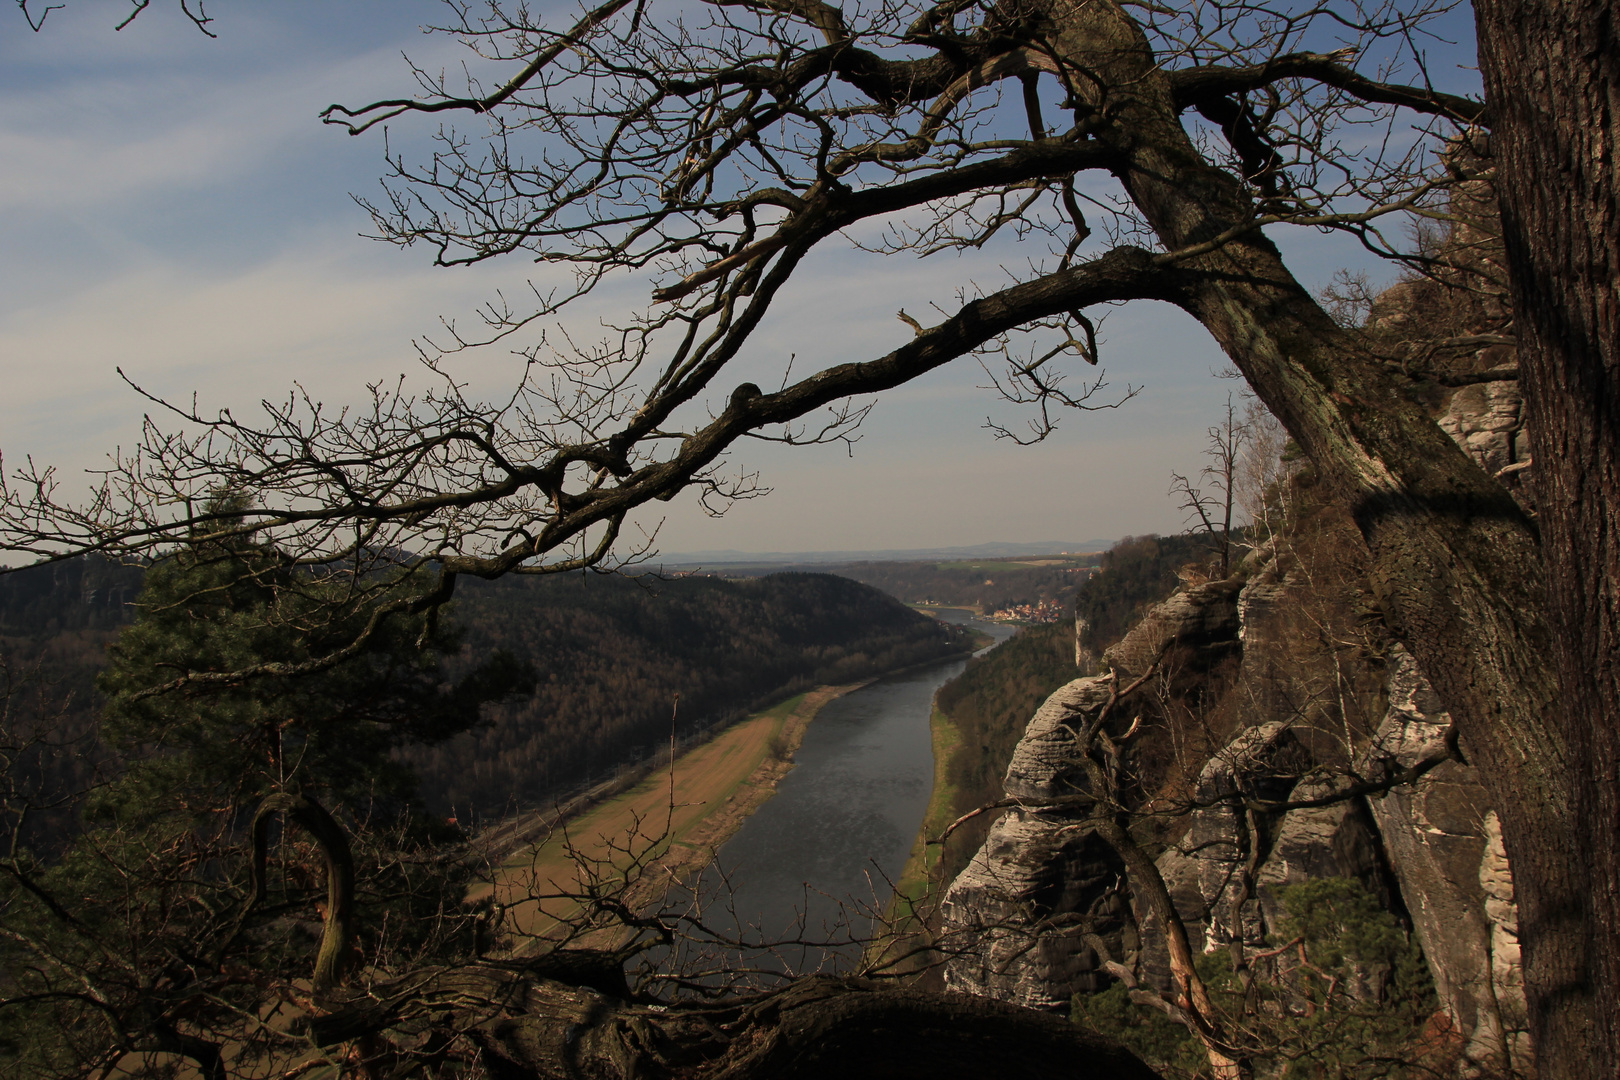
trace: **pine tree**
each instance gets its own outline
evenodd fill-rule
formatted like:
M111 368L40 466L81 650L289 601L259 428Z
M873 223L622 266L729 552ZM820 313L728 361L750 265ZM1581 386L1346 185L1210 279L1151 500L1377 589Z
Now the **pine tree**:
M403 744L443 740L478 723L481 704L528 686L529 676L511 657L497 653L459 679L447 679L443 659L457 647L454 631L418 616L390 615L354 654L333 658L334 642L353 641L356 624L373 616L265 545L191 545L148 568L137 621L122 632L99 686L107 697L101 737L120 756L122 774L86 799L84 832L54 863L14 850L0 884L0 970L9 976L0 1004L0 1074L66 1076L121 1064L126 1070L186 1056L212 1078L232 1069L274 1052L275 1037L241 1021L312 978L317 995L363 966L377 972L463 948L470 921L461 903L471 866L456 853L454 828L415 812L415 778L392 754ZM254 668L262 674L224 684L175 678L176 667L189 671Z
M359 652L312 673L286 675L278 672L329 659L353 639L372 613L361 600L346 604L330 581L317 582L271 549L242 544L228 550L210 545L189 548L150 568L138 605L143 614L120 635L99 685L108 698L103 736L132 763L123 787L131 791L150 783L205 799L215 813L249 810L272 791L298 790L359 816L398 815L411 807L416 780L390 753L406 743L436 743L477 725L480 705L526 686L527 673L509 654L498 652L456 683L447 682L440 658L460 647L454 629L419 616L395 615L383 621ZM262 669L259 676L223 684L178 679L175 672Z

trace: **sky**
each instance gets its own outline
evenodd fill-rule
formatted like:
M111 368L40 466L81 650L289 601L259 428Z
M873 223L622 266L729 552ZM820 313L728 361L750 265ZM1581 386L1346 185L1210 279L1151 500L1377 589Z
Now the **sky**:
M496 290L522 291L535 266L501 259L472 268L433 268L428 255L364 239L371 221L350 195L377 195L384 146L378 131L354 139L317 121L322 107L411 94L403 53L429 68L459 62L453 44L420 31L442 8L429 0L289 0L208 4L218 38L209 40L161 0L123 31L114 31L128 0L73 0L33 34L10 4L0 15L0 444L8 472L26 456L76 477L135 440L147 404L117 374L160 396L243 412L298 385L329 404L364 400L369 382L422 378L411 343L446 319L466 321ZM1213 377L1227 362L1200 327L1168 305L1145 303L1109 310L1101 329L1109 392L1140 388L1121 409L1068 415L1046 443L1024 448L992 438L987 417L1016 428L1024 417L985 388L986 374L968 357L880 398L855 445L795 448L747 441L731 455L730 469L755 473L771 493L711 518L690 495L645 513L636 524L663 552L891 549L1098 538L1180 530L1183 515L1168 492L1171 471L1197 471L1206 435L1234 384ZM906 340L895 310L926 311L968 281L996 285L1008 251L886 260L836 246L805 265L799 286L750 345L764 367L793 354L796 367L879 356ZM1364 268L1380 282L1394 276L1346 241L1305 232L1275 235L1306 287L1321 288L1339 267ZM608 290L570 317L580 333L646 302L647 281L632 279ZM494 392L517 371L509 351L495 347L458 358L457 376ZM1468 89L1463 47L1443 56L1444 89ZM395 146L410 148L411 131L395 128Z

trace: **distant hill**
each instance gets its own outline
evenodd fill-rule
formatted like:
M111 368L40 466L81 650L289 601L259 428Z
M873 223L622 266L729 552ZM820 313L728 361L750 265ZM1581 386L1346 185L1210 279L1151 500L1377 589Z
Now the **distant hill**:
M43 637L66 631L89 631L112 630L132 620L135 610L131 605L141 588L144 571L138 566L121 565L99 557L86 557L31 567L0 576L0 637Z
M57 805L62 795L85 790L114 763L95 738L99 699L94 679L105 664L105 648L136 613L131 604L141 587L144 570L96 558L82 558L0 574L0 674L8 694L2 705L8 738L41 722L58 748L35 747L10 758L7 781L32 794L40 805L55 807L30 813L20 837L25 845L43 849L52 847L76 828L76 810L70 805ZM0 831L15 826L15 818L0 819Z
M501 647L536 665L540 684L531 699L494 708L489 726L436 747L415 748L405 755L424 777L424 790L436 806L498 813L510 798L532 803L595 777L668 742L674 696L679 693L679 734L713 726L817 684L854 681L884 671L965 651L971 647L965 632L908 609L888 596L851 580L824 574L785 573L738 581L703 576L658 580L592 575L461 583L451 617L467 630L467 648L473 656Z
M845 577L870 585L906 603L968 608L987 614L998 609L1050 601L1066 608L1072 607L1074 597L1102 556L1096 551L1065 554L989 558L984 556L908 561L881 560L822 564L802 567ZM726 577L739 578L761 575L777 569L771 565L717 567L713 572Z
M1013 558L1023 556L1073 554L1103 551L1113 544L1113 539L1093 539L1082 541L1051 541L1020 543L994 542L965 547L944 547L909 549L856 550L808 552L746 552L733 549L664 553L654 560L654 567L660 564L671 569L702 567L708 569L730 568L744 566L843 564L861 562L905 562L986 558Z
M1003 608L1046 601L1072 607L1073 599L1089 575L1094 556L1079 558L1000 560L983 559L919 562L869 562L827 566L825 571L867 584L905 602L969 608L987 614Z
M485 726L440 746L410 748L402 754L422 775L422 796L433 809L498 813L513 801L529 805L598 777L668 741L674 696L680 694L679 729L683 737L820 683L852 681L890 669L966 651L971 645L964 632L918 613L873 588L827 574L783 573L735 582L704 575L662 579L593 574L461 581L447 619L464 630L464 650L452 666L502 648L533 665L540 682L531 698L494 707ZM41 662L52 681L51 698L69 705L57 728L69 736L92 733L97 698L93 681L119 628L134 619L143 570L87 558L0 574L0 656L15 666ZM103 755L91 745L51 781L68 787L83 781Z

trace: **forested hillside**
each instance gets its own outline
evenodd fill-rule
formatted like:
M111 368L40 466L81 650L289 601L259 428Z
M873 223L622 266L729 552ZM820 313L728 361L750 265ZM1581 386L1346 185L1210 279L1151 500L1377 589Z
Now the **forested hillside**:
M1092 554L1066 556L1032 557L946 562L866 562L821 566L816 569L867 584L907 603L930 603L974 609L986 613L1002 608L1046 600L1069 604L1097 558Z
M140 591L143 575L141 567L120 565L98 557L84 557L0 576L0 634L9 637L45 637L64 631L115 629L133 620L134 610L130 605Z
M38 806L23 825L22 841L47 848L71 831L73 811L57 804L60 796L90 787L108 768L110 759L95 737L96 675L106 664L106 648L135 614L130 603L139 592L144 571L91 556L0 576L0 689L4 694L7 752L15 754L10 776L35 795ZM31 746L13 729L37 720L60 750Z
M531 697L488 708L486 724L447 743L399 751L422 777L421 797L433 809L498 813L512 801L533 802L606 773L667 742L675 694L680 694L679 729L683 736L817 683L845 682L969 648L967 636L854 581L822 574L786 573L742 582L703 577L658 580L599 575L462 582L446 621L461 628L463 649L450 668L469 668L500 649L534 668L539 685ZM96 697L94 679L120 626L134 617L142 570L83 559L0 576L0 655L18 672L38 663L49 681L44 708L66 709L57 729L68 736L92 732ZM84 753L59 760L74 774L51 778L53 786L81 786L104 755L89 741Z
M1101 556L1101 572L1092 576L1079 591L1077 612L1088 623L1083 635L1084 644L1095 656L1122 637L1146 609L1171 594L1178 583L1177 571L1187 564L1210 559L1208 538L1200 534L1187 533L1169 536L1147 535L1122 539Z
M529 699L494 707L489 725L437 747L416 749L407 755L424 777L424 791L437 806L498 813L510 797L529 802L594 777L667 742L675 694L679 694L678 728L681 734L735 718L761 705L819 683L853 681L885 670L966 650L966 635L855 582L824 574L788 573L737 582L702 576L656 581L597 575L476 583L458 594L453 617L466 628L468 653L474 657L502 648L535 665L539 686Z

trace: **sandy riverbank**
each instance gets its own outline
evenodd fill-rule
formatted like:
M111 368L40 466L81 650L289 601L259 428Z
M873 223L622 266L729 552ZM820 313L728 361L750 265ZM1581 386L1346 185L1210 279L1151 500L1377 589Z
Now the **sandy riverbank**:
M627 790L600 801L574 816L551 820L531 844L500 861L490 883L474 890L469 899L479 899L493 892L507 910L508 926L521 937L545 939L581 909L581 893L631 879L626 902L633 910L655 901L663 889L703 870L717 851L772 794L788 771L808 725L826 703L876 680L868 679L857 683L818 687L736 723L677 757L672 768L652 772Z

